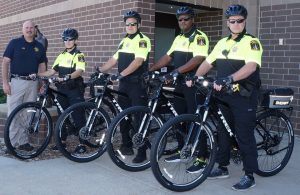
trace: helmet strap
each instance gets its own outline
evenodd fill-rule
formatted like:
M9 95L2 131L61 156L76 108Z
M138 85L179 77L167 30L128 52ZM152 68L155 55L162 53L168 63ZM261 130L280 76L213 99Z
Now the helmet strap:
M70 51L67 52L69 52L76 48L77 44L74 44L74 46L70 48L65 48Z
M246 28L244 28L242 32L238 33L234 33L230 30L229 26L228 28L232 35L237 35L237 38L240 36L244 35L246 32Z

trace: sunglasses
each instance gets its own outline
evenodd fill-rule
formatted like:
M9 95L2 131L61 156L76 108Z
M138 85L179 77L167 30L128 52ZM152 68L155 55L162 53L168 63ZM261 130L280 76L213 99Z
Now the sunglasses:
M232 19L227 21L231 24L239 23L238 24L245 22L244 21L246 20L244 19L238 19L236 20Z
M127 23L126 25L127 27L130 26L137 26L137 23Z
M64 42L76 40L72 38L64 38L63 40Z
M188 21L192 18L190 17L186 18L178 19L179 22L186 21Z

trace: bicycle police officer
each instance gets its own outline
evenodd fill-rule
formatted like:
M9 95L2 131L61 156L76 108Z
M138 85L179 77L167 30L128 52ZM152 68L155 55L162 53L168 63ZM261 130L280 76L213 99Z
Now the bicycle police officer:
M146 72L148 68L149 53L151 49L151 45L150 40L147 36L140 32L139 27L141 23L141 18L139 13L135 11L128 11L124 16L124 20L126 27L126 31L127 33L120 43L117 51L104 65L100 67L100 71L105 72L110 69L118 63L119 82L119 91L124 93L128 95L129 101L125 98L119 97L119 103L123 109L131 106L146 105L146 90L142 80L142 74ZM129 136L128 128L122 127L121 133L122 133L122 143L120 151L123 155L133 155L134 153L132 146L131 138ZM136 156L133 160L133 163L138 163L143 162L146 158L146 151L145 147L140 147Z
M78 50L77 45L77 41L79 36L77 30L72 28L65 28L61 36L65 46L65 50L57 57L51 69L50 69L43 73L39 73L38 76L51 76L58 73L58 80L61 82L57 84L58 91L62 93L67 96L63 96L58 94L57 99L63 108L63 110L74 104L84 101L84 88L83 79L81 75L85 70L86 63L85 61L84 54ZM84 119L79 111L75 111L72 116L74 118L76 129L80 129L85 123ZM75 149L74 153L85 153L86 149L85 145L79 144ZM56 147L52 148L56 150Z
M204 76L213 66L214 62L217 70L217 78L214 87L218 92L225 86L231 84L235 84L235 91L231 94L223 94L222 100L228 104L230 111L221 109L226 119L230 121L230 125L234 128L243 163L245 174L238 183L231 187L235 190L245 190L255 186L255 181L253 175L258 168L256 143L254 133L256 115L256 111L258 103L258 91L260 84L259 70L261 66L262 51L262 47L259 40L246 32L246 27L247 11L245 7L241 5L230 5L225 13L227 20L227 25L231 33L228 37L221 39L214 48L212 52L200 66L197 71L196 76ZM229 176L227 166L229 165L231 144L229 135L224 128L218 132L219 140L219 149L217 155L217 161L219 166L210 173L209 178L225 178Z
M177 10L176 14L181 32L175 39L172 45L167 54L160 58L157 63L150 67L150 71L158 70L158 69L167 65L173 60L175 70L170 73L165 77L172 79L173 76L178 76L177 80L177 84L175 87L175 92L183 93L185 102L183 104L182 99L178 98L174 98L174 106L176 110L179 114L186 113L195 113L196 107L196 102L195 98L196 88L194 87L187 87L185 83L185 76L190 75L190 76L194 75L198 67L208 54L209 42L206 34L197 29L194 23L194 10L189 7L181 7ZM199 152L199 157L194 165L201 166L205 164L204 158L206 154L205 153L201 154L202 149ZM177 154L165 159L166 162L177 162L181 159L179 153Z

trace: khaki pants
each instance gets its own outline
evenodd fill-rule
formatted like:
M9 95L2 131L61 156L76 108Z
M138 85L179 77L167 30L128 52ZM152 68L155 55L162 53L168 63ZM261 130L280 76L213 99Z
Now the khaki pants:
M37 89L38 83L37 81L27 80L21 80L13 78L12 78L10 83L11 87L11 96L10 94L7 98L8 112L8 117L10 114L16 107L25 102L34 101L36 101L37 97ZM20 115L16 116L20 118L18 120L14 120L14 124L11 124L10 131L10 138L11 144L15 147L23 144L28 143L28 137L24 127L27 125L23 123L29 121L23 117L22 114L18 114Z

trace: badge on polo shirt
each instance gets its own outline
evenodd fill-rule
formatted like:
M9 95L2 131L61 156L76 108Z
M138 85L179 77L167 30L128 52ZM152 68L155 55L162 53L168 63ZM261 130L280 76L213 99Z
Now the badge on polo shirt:
M38 47L34 47L34 51L37 52L39 52L39 48Z
M202 46L206 45L206 41L205 38L200 36L200 37L197 38L197 44L201 46Z
M140 42L139 40L139 47L142 48L147 48L147 42L145 40L141 40Z
M85 62L84 55L78 55L78 61L81 62Z
M259 41L253 40L250 42L251 50L255 50L259 51L260 50L260 46L258 42Z

